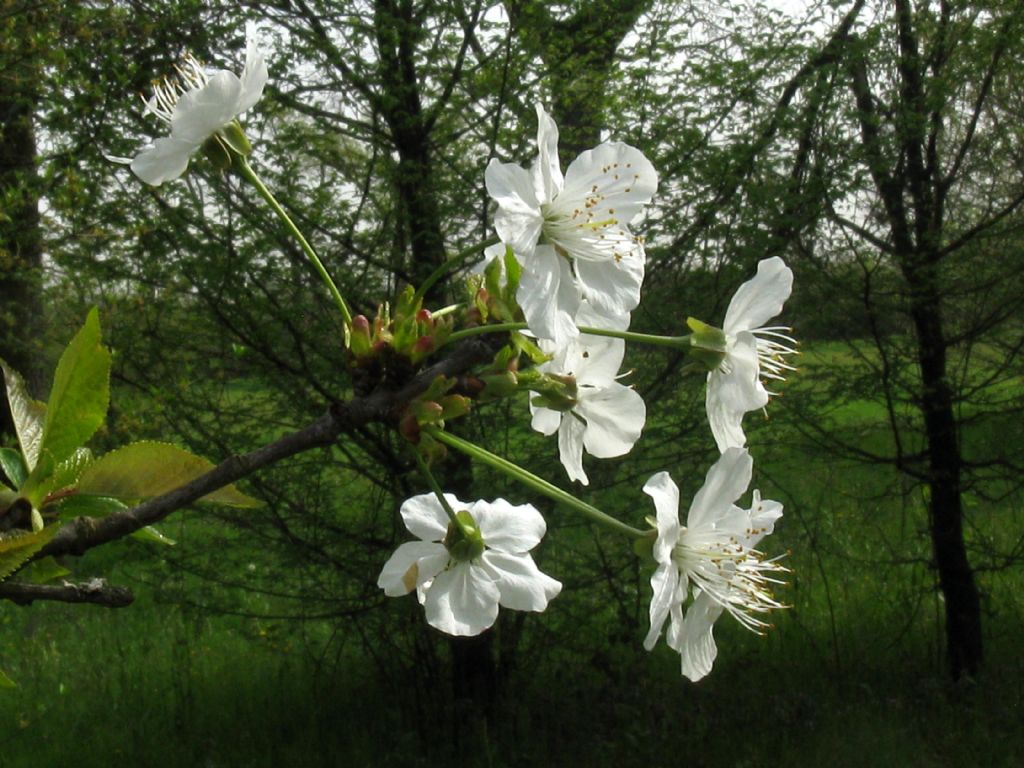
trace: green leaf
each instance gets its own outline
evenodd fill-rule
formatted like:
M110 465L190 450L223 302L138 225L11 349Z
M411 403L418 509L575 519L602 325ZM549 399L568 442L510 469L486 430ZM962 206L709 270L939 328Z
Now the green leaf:
M146 441L131 444L105 455L86 468L80 479L78 487L80 493L134 500L158 496L175 489L205 474L215 467L210 461L170 444ZM255 507L262 503L237 490L232 484L202 497L201 501L212 502L241 507Z
M14 572L49 541L60 527L59 525L52 525L35 532L13 532L5 534L0 539L0 582Z
M176 546L176 541L168 537L152 526L147 526L132 533L131 536L140 540L162 544L168 546Z
M83 471L93 460L92 452L87 448L78 448L72 455L55 467L52 474L42 482L38 483L33 495L39 498L40 503L53 492L76 486Z
M0 368L3 372L6 384L7 396L15 428L27 468L30 472L37 463L42 443L46 413L46 406L30 397L23 378L2 360L0 360Z
M22 568L18 574L18 580L36 584L48 583L71 574L71 571L58 563L54 557L46 557L30 563Z
M27 477L27 470L24 459L18 451L8 448L0 448L0 467L15 489L19 488L24 484Z
M67 498L60 503L59 510L60 519L65 520L80 516L91 517L104 517L115 512L127 510L128 506L118 499L103 496L78 494Z
M87 441L104 422L109 402L109 379L111 363L110 353L100 344L100 328L97 309L93 308L89 313L84 325L64 350L55 372L53 385L47 405L42 440L42 449L49 452L55 465L62 462Z
M0 669L0 688L14 688L18 685L12 680Z

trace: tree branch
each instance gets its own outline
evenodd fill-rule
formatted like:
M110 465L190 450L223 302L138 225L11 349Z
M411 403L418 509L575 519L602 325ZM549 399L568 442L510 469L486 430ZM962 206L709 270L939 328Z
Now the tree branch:
M80 584L73 584L66 581L59 585L6 582L0 585L0 599L8 600L20 605L28 605L36 601L54 601L68 603L87 603L116 608L128 606L134 601L134 596L128 588L108 585L103 578L94 578Z

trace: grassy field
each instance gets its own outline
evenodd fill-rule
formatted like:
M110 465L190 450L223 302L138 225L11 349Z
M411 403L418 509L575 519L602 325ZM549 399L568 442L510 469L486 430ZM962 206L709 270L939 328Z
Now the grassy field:
M453 691L449 641L427 629L415 601L365 598L366 612L331 620L279 621L244 614L272 614L281 606L273 597L246 593L197 577L160 549L133 542L88 556L88 569L137 590L137 604L122 611L52 605L1 610L0 664L20 685L0 694L2 768L54 766L417 766L421 765L746 767L785 765L940 767L1018 765L1024 744L1024 659L1018 651L1024 623L1021 568L985 568L978 576L983 595L987 664L979 680L954 685L946 681L939 595L930 568L922 492L889 470L827 455L784 403L773 410L770 428L749 417L761 492L786 504L786 517L765 548L772 553L790 550L791 583L782 595L789 605L767 637L754 636L723 617L716 629L720 653L714 672L697 686L679 677L678 658L665 648L643 652L649 570L614 540L553 513L549 538L538 556L544 568L565 581L566 590L542 617L502 615L489 641L498 665L487 722ZM1010 549L1024 530L1021 497L1012 493L995 502L969 495L971 555L976 564L998 564L992 552ZM828 413L838 438L877 450L886 448L885 416L871 397L837 403ZM609 509L636 520L650 510L634 510L639 459L609 463L599 483ZM246 546L235 530L193 517L169 533L216 564L220 545ZM994 439L1009 439L1006 425L979 422L966 438L980 450ZM673 472L689 494L699 485L707 459L700 454ZM229 562L233 582L264 566L256 548ZM805 367L841 365L848 351L823 346ZM647 430L653 445L673 443L672 425L658 423ZM196 605L221 605L216 613Z

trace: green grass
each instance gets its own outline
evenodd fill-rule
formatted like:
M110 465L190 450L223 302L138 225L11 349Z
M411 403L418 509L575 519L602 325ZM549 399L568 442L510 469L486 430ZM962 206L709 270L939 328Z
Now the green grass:
M418 766L491 764L495 766L666 766L751 768L782 765L940 767L1017 765L1024 742L1024 661L1021 656L1024 574L1019 567L981 571L987 659L984 674L972 684L953 685L945 679L940 600L930 568L923 492L886 467L869 466L825 455L799 427L800 413L790 407L823 371L854 365L848 349L820 344L781 402L772 403L770 425L748 415L759 488L786 505L786 516L764 548L772 554L789 550L790 582L775 631L758 638L724 617L715 628L720 654L712 675L693 686L679 676L678 657L663 646L643 652L649 573L613 535L597 535L560 510L549 511L550 533L537 556L544 568L565 581L566 589L542 617L502 614L492 640L500 671L486 743L478 716L452 693L449 641L427 629L414 599L381 601L370 583L364 612L330 621L272 621L189 607L188 603L221 605L239 613L278 611L281 601L210 583L162 560L165 551L132 542L92 553L81 563L81 573L104 573L137 589L137 604L120 611L59 605L5 606L0 614L0 664L20 685L0 694L2 768L54 766ZM276 580L327 589L336 582L359 594L346 574L311 585L317 569L283 560L261 544L246 548L248 535L192 513L166 532L231 580L246 582L249 561ZM656 457L595 463L593 501L633 524L651 511L635 491L661 451L675 450L677 427L696 402L661 403L647 433ZM972 562L986 563L992 550L1008 551L1024 530L1024 501L1018 493L994 501L968 496ZM877 398L827 404L837 433L879 451L891 446ZM516 431L506 445L555 482L562 482L551 444ZM1020 428L993 419L976 422L964 439L979 451ZM670 467L687 496L698 487L710 456L697 452ZM477 480L493 495L514 493L502 480L482 471ZM321 492L340 497L346 490L332 480ZM363 511L338 512L358 522ZM381 536L380 523L361 532ZM367 562L383 563L384 550Z

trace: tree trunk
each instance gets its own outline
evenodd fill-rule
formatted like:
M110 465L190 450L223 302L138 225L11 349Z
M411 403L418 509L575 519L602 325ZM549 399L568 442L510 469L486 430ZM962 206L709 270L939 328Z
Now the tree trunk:
M4 201L0 213L0 356L24 376L33 396L42 397L37 364L39 331L42 324L42 310L40 296L42 253L35 131L33 121L38 102L36 57L29 48L31 14L14 15L13 50L8 49L1 59L4 83L0 91L0 200ZM5 396L0 401L0 432L14 432Z
M983 653L979 595L965 547L962 520L961 476L962 464L951 392L946 373L946 342L943 331L941 309L933 263L920 268L912 267L904 270L914 296L911 312L917 337L922 389L920 406L924 420L929 463L930 529L934 560L944 601L948 661L953 679L976 675L980 669Z

